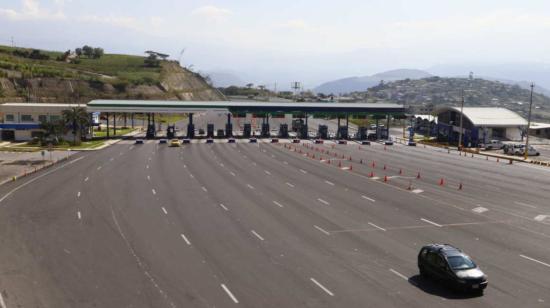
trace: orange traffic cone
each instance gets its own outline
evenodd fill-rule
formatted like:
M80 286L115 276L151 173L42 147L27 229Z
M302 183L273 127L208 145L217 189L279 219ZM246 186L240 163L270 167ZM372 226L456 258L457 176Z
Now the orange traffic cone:
M388 182L388 178L385 174L384 178L384 182Z
M339 161L338 167L340 167L338 168L342 167L341 161Z
M420 173L419 171L417 174L417 177L415 178L420 179L421 178Z
M441 186L445 185L444 184L444 180L445 179L441 178L439 184Z
M370 179L371 178L374 177L374 172L371 171L369 174Z
M349 170L352 171L353 169L352 165L350 164Z
M402 169L400 167L399 174L402 175L403 174Z
M387 169L385 164L384 163L383 170L386 170Z
M409 186L408 184L407 190L412 190L412 181L409 181Z
M463 189L463 185L462 182L460 182L458 190L462 190Z

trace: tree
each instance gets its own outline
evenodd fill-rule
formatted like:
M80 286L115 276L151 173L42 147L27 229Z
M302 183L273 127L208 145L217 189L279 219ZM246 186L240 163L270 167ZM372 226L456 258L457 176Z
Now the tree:
M149 56L145 58L144 62L145 66L150 67L159 67L160 65L160 60L158 60L157 55L153 53L149 55Z
M93 51L93 58L97 59L101 58L104 54L104 50L101 48L94 48Z
M55 121L42 121L40 124L40 129L43 130L43 134L41 136L41 143L50 142L55 145L59 143L59 137L64 133L66 129L65 122L62 120Z
M245 85L247 86L246 87L249 89L250 89L255 85L253 83L249 83Z
M82 50L83 54L89 58L93 57L94 53L94 48L90 46L86 45L82 47Z
M62 111L63 120L66 125L70 125L72 130L73 136L73 144L76 145L80 144L81 140L82 130L89 125L89 116L85 109L81 107L73 107Z
M76 48L75 50L75 54L80 57L83 53L83 52L82 48Z

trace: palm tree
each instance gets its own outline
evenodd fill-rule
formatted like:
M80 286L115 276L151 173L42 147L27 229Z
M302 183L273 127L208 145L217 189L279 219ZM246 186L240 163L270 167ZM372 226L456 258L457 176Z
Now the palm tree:
M44 130L40 140L43 146L44 141L50 142L56 145L59 141L59 137L65 132L65 124L63 120L59 120L55 121L44 121L40 123L40 129Z
M81 140L82 131L85 127L89 125L89 116L85 109L81 107L72 107L62 111L63 119L66 125L70 125L72 129L73 137L73 144L76 145L80 144Z

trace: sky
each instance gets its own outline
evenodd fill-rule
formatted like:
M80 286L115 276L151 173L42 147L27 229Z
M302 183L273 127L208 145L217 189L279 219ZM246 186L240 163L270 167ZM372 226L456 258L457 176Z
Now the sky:
M0 0L0 44L10 45L13 39L17 46L62 50L72 49L85 44L102 47L109 53L126 53L142 55L145 50L153 50L170 54L172 58L197 71L220 71L233 72L245 81L272 86L277 82L282 89L293 81L301 81L307 89L325 81L346 77L368 75L389 69L408 68L428 69L437 65L521 63L550 64L550 0L360 0L314 1L285 0L271 1L196 1L158 0L154 1L122 0Z

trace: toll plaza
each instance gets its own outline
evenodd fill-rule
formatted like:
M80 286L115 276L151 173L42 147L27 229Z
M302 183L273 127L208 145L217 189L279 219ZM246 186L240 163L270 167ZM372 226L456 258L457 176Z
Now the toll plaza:
M306 102L247 102L225 101L156 101L134 100L93 100L87 104L87 111L91 113L100 113L106 119L108 129L110 124L109 118L115 119L118 114L131 115L132 120L135 114L143 114L147 121L147 138L154 138L156 133L155 128L155 114L167 113L172 114L186 114L188 118L186 137L190 139L195 137L195 124L193 120L194 114L209 111L218 112L227 116L225 127L214 128L214 124L208 123L206 129L206 136L211 139L217 131L217 136L233 137L233 117L241 118L248 114L252 114L255 118L260 120L260 137L268 138L271 132L270 119L284 116L288 114L292 114L292 130L297 132L297 137L303 139L308 138L308 117L337 119L337 139L349 139L349 118L364 119L369 116L377 120L387 120L386 130L389 130L389 118L405 118L405 110L402 105L381 103L328 103ZM280 124L278 136L284 138L288 137L289 128L287 124ZM327 127L319 124L317 138L328 139ZM252 137L251 123L244 123L242 137ZM360 127L357 139L366 139L366 128ZM168 126L167 134L174 135L173 127ZM113 120L113 126L117 123Z

